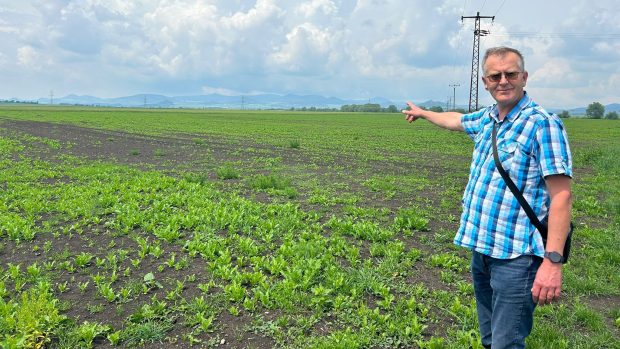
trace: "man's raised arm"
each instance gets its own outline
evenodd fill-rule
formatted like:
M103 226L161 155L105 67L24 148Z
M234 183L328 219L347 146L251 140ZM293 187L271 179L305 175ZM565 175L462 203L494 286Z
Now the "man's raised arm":
M461 123L461 118L463 114L456 112L442 112L440 113L422 109L410 102L406 102L410 109L401 112L407 116L406 118L410 123L420 118L422 118L440 127L454 131L465 131Z

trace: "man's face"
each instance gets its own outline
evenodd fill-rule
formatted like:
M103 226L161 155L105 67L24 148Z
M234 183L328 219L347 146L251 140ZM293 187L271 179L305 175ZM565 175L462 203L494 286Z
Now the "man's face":
M523 96L524 87L525 87L528 75L526 71L522 72L519 63L519 58L515 53L509 52L503 55L492 55L487 58L484 67L485 76L482 77L485 87L495 100L500 108L513 108Z

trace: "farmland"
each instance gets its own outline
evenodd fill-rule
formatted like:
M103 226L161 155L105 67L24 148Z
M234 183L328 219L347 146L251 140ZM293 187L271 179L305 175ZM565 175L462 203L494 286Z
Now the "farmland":
M242 348L480 348L469 270L469 252L451 245L460 214L460 198L468 176L472 143L465 135L441 130L422 121L409 125L400 114L313 113L270 111L147 110L58 107L1 106L0 115L0 346L8 348L45 346L51 348L169 347ZM570 263L565 267L563 297L561 303L537 308L534 331L527 344L533 348L620 348L620 121L565 120L572 147L575 172L573 218L577 224Z

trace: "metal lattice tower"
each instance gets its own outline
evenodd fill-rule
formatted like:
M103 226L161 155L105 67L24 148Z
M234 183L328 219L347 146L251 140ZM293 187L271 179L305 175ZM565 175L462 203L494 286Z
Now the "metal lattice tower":
M460 87L460 84L450 84L449 86L453 88L452 106L452 110L456 110L455 90L457 88L455 87Z
M469 112L471 112L478 109L478 92L479 70L479 52L480 36L484 36L490 33L488 30L480 30L480 19L485 18L489 18L493 21L495 16L481 16L478 11L476 16L462 16L460 20L469 19L475 19L474 39L473 46L472 63L472 67L470 89Z

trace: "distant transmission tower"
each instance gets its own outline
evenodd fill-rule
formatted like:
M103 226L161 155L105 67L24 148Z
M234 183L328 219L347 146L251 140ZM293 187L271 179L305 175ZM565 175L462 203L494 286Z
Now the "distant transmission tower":
M50 104L52 104L53 106L54 102L54 94L53 90L50 90Z
M243 96L241 96L241 109L244 110L245 110L245 97Z
M460 87L460 84L450 84L449 86L453 88L453 93L452 102L453 106L452 110L456 110L455 95L455 91L456 87Z
M480 36L484 36L490 33L488 30L480 30L480 19L485 18L489 18L493 21L495 16L481 16L478 11L476 16L462 16L460 20L469 19L475 19L474 40L473 44L472 65L471 80L470 89L469 112L471 112L478 109L478 91L479 69L479 52Z

